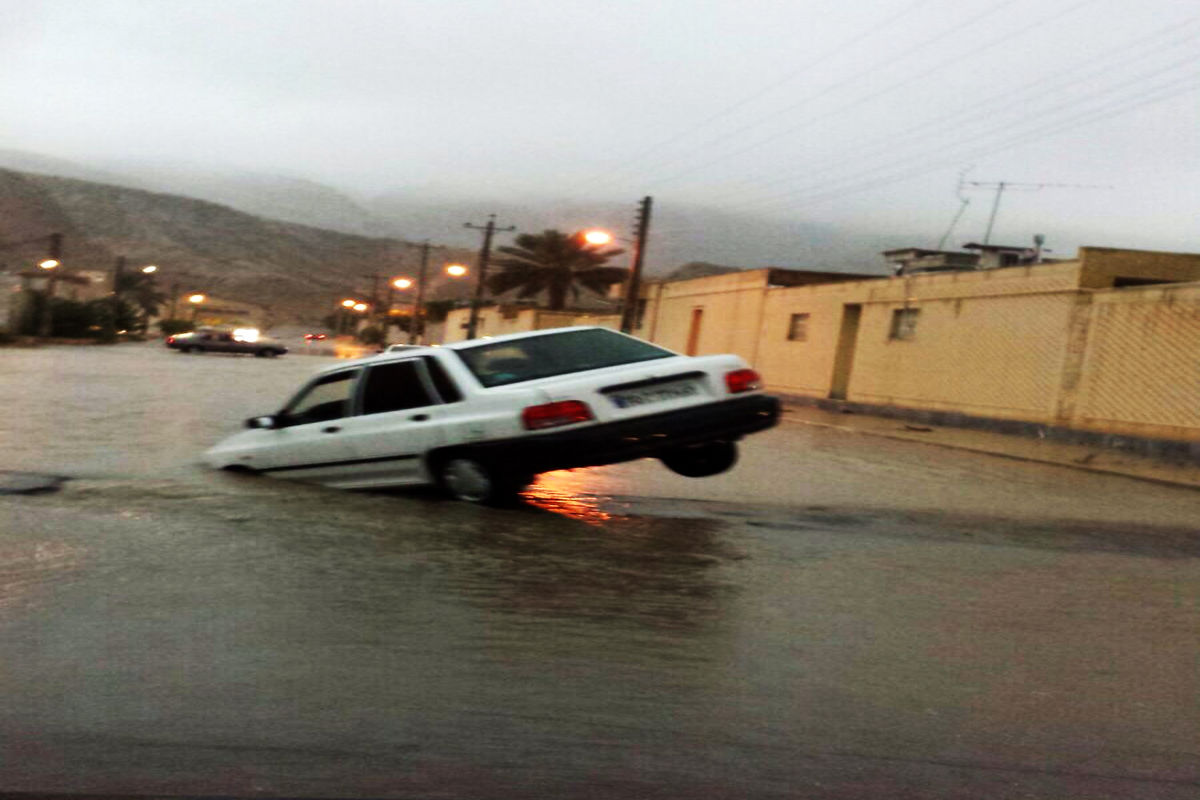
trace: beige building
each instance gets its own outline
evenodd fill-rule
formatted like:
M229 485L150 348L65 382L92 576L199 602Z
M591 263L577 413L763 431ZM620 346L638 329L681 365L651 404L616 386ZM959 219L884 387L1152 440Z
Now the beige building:
M482 337L576 325L592 325L620 329L620 315L574 310L552 311L523 304L504 304L480 307L476 335ZM470 308L457 308L448 313L442 333L443 341L448 343L466 339L470 315Z
M736 352L758 367L771 391L803 398L842 400L870 407L920 410L958 416L1020 421L1104 433L1200 442L1200 255L1083 247L1075 260L1015 267L912 270L893 277L790 285L805 280L784 270L756 270L684 281L648 284L641 293L646 307L636 334L686 353ZM932 251L910 251L928 263Z

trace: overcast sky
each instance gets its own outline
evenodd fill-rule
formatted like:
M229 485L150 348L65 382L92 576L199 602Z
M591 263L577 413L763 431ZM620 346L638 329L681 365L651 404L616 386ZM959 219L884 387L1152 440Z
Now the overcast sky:
M946 231L959 207L958 180L1061 186L1015 186L1004 195L993 239L1022 243L1037 231L1063 246L1088 243L1200 251L1197 209L1200 204L1200 6L1189 0L253 0L0 0L0 146L93 163L132 159L307 177L362 194L407 188L441 195L618 200L632 204L648 193L661 204L700 202L727 210L904 232L926 245ZM965 188L968 204L951 243L982 237L994 195L986 186Z

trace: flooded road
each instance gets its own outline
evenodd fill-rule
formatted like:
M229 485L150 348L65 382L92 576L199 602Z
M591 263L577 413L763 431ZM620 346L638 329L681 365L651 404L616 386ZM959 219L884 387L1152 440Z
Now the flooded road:
M544 476L520 508L496 510L445 501L432 491L351 493L209 472L196 464L197 453L254 413L270 411L323 360L184 356L148 347L0 351L3 467L71 475L58 494L0 497L0 792L325 797L733 797L1192 798L1200 783L1200 493L787 424L746 442L743 463L730 475L689 482L651 461Z

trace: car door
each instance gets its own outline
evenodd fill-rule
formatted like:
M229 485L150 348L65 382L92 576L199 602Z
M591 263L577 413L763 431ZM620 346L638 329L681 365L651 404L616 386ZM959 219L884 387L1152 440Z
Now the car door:
M443 422L449 407L460 400L458 391L433 359L426 356L380 363L365 368L358 394L358 414L344 423L344 436L353 450L356 461L355 486L380 486L422 483L428 480L424 465L424 454L444 442Z
M339 371L321 376L303 388L276 417L276 427L266 431L253 455L253 465L256 470L273 475L339 486L354 472L354 452L344 433L345 424L352 418L353 402L361 370L356 368Z

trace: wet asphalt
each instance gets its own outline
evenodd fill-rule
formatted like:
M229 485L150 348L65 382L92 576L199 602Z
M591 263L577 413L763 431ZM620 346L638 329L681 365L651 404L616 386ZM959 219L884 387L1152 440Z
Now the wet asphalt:
M149 345L0 351L0 468L69 477L55 493L0 495L0 793L273 797L729 797L1193 798L1200 790L1200 492L787 424L746 441L742 462L730 475L690 482L649 461L545 476L515 509L487 509L447 501L432 490L356 493L208 472L197 454L252 414L271 410L325 359L181 356Z

